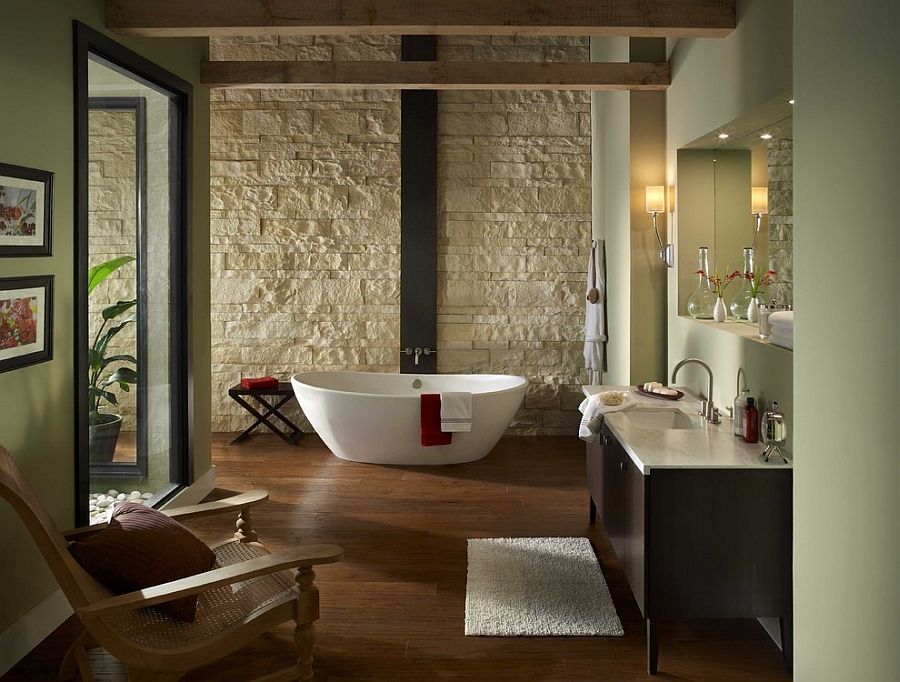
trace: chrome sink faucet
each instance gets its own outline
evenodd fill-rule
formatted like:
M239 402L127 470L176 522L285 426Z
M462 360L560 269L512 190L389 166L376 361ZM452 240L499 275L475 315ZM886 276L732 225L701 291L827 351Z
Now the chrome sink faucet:
M428 356L437 352L436 351L427 347L423 348L419 347L414 348L408 347L401 351L404 354L408 356L413 355L414 357L414 365L418 367L421 355Z
M713 373L709 365L697 358L686 358L677 363L673 369L671 381L674 383L678 372L685 364L695 364L699 365L705 369L708 375L708 384L707 399L701 402L701 413L708 423L715 424L720 422L718 411L714 406L713 397Z

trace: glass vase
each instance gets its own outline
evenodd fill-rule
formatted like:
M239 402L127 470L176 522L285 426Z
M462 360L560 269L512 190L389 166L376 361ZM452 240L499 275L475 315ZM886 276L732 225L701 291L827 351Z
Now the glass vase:
M748 319L748 310L751 300L753 299L752 284L750 280L753 276L754 258L754 253L752 247L745 247L743 250L743 267L741 271L741 286L732 299L729 307L732 317L739 319Z
M700 246L699 251L698 269L702 274L698 274L698 285L687 301L687 312L693 319L712 319L714 306L716 302L716 296L707 277L709 273L708 246Z

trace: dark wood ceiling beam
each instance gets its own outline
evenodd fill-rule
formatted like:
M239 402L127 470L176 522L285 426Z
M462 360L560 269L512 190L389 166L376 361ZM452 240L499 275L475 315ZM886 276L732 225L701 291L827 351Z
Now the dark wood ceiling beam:
M655 37L725 37L736 27L736 0L337 0L106 0L106 26L118 33L153 37L178 36L326 35L351 34L464 35L577 35Z
M668 63L452 62L408 61L392 62L281 62L269 61L249 62L209 61L202 64L201 81L210 88L375 89L488 90L665 90L672 80Z

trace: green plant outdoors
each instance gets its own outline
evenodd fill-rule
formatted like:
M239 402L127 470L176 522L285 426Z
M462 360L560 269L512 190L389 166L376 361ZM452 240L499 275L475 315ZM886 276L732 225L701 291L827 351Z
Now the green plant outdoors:
M135 321L134 313L120 320L121 316L136 306L136 300L119 301L103 309L101 313L103 321L95 336L89 352L89 408L91 422L95 421L100 413L101 403L105 401L112 405L118 405L117 397L110 389L116 386L127 393L132 385L137 383L137 372L130 367L121 365L110 374L106 372L111 365L119 363L130 363L137 366L136 357L127 354L107 355L109 345L113 338L128 325ZM114 272L126 264L135 260L134 256L122 256L91 267L88 274L88 295Z

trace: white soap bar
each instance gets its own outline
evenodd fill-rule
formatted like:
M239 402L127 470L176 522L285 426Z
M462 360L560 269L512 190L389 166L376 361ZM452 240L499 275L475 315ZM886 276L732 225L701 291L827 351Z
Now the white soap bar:
M656 392L662 395L669 396L675 396L679 393L675 390L669 388L663 387L656 390Z

